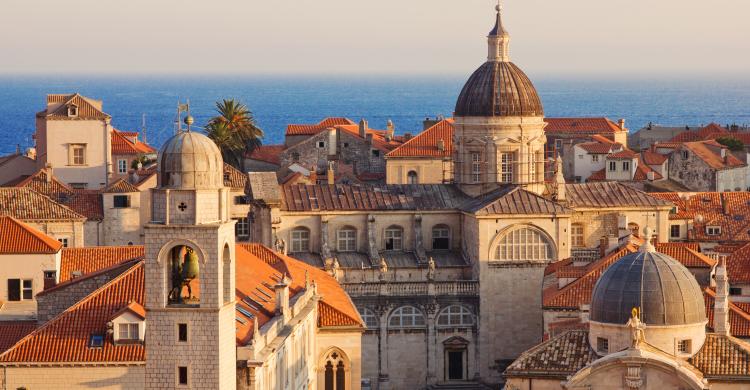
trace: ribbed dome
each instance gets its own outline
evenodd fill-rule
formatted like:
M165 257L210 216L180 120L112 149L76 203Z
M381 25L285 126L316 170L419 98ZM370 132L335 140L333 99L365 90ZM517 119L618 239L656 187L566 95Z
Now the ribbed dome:
M455 116L544 116L543 106L535 88L530 80L521 69L511 62L488 61L475 71L463 87L456 104L455 111Z
M158 159L159 179L160 188L181 189L213 189L223 187L223 160L220 150L213 141L203 134L187 131L183 131L173 136L165 142L160 151Z
M597 322L624 325L631 316L631 310L635 307L640 308L642 321L647 325L679 325L700 323L706 321L705 306L702 292L694 276L681 264L670 256L653 251L642 251L624 256L605 271L595 286L590 309L590 319Z

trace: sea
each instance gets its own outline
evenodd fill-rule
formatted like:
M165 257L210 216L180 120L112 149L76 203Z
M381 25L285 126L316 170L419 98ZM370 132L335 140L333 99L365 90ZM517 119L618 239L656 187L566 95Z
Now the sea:
M222 99L233 98L249 106L257 123L265 133L263 144L282 143L286 125L292 123L315 123L328 116L344 116L356 121L366 117L371 128L384 129L388 118L394 122L398 134L419 132L426 117L451 116L457 96L468 75L434 76L166 76L67 76L58 77L32 76L0 76L0 155L32 147L35 124L35 113L44 109L46 94L75 92L103 101L104 111L111 115L113 126L121 130L141 130L145 116L145 136L148 142L158 147L174 132L177 103L189 101L196 128L204 125L216 112L215 103ZM572 117L605 116L615 120L624 118L629 129L633 132L649 123L679 126L715 123L750 125L750 80L686 78L613 78L532 77L543 102L547 117Z

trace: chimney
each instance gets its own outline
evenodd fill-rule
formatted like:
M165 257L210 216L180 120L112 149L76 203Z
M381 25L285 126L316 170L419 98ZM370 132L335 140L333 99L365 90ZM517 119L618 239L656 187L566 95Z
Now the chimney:
M367 121L363 118L362 118L359 123L359 136L362 138L366 138L367 131L368 127L368 125Z
M329 162L329 164L327 172L327 181L329 185L334 185L335 183L335 175L333 165L334 164L333 162Z
M309 180L310 180L310 184L315 185L317 184L317 168L314 166L313 166L310 171Z
M437 149L442 152L446 151L445 150L445 143L443 139L438 139L437 142Z
M556 194L555 200L560 201L566 201L566 185L564 177L563 166L562 158L558 155L556 159L555 185Z
M285 275L274 287L276 298L276 315L283 315L283 322L286 323L291 317L289 305L289 278Z
M391 119L387 119L386 130L386 134L385 136L386 142L389 142L394 138L395 134L395 127Z
M655 173L654 171L651 171L647 172L647 180L650 181L654 181L655 179Z
M625 119L619 119L618 121L619 127L621 130L625 130Z
M407 141L411 139L412 138L412 134L410 133L404 133L404 141Z
M715 333L726 336L730 336L729 311L729 299L728 295L729 285L726 268L726 257L722 256L718 264L715 269L716 291L716 295L714 305L714 321L713 326Z
M337 155L338 133L338 129L334 127L332 127L328 129L328 154L329 156L333 156Z
M46 182L49 183L52 181L52 178L54 174L52 165L51 163L47 163L44 169L46 178Z
M600 258L602 258L606 256L608 250L609 244L609 238L606 236L601 236L599 246L599 252Z

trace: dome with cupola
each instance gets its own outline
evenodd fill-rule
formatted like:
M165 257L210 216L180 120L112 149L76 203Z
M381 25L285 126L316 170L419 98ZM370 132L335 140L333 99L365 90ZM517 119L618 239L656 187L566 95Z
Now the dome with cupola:
M215 189L223 187L223 158L217 145L208 137L197 132L189 131L180 131L165 142L160 151L158 157L159 187L166 189Z

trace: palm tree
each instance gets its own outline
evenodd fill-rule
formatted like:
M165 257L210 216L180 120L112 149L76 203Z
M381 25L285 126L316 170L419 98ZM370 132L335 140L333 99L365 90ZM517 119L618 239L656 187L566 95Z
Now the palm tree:
M250 110L243 104L233 99L224 99L216 104L216 108L219 115L211 119L208 123L206 127L209 137L213 139L221 149L226 161L237 168L241 169L244 154L252 152L254 148L261 145L261 141L264 135L262 130L257 126Z

